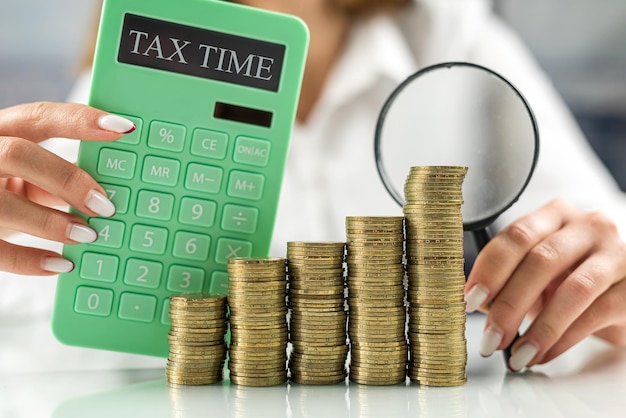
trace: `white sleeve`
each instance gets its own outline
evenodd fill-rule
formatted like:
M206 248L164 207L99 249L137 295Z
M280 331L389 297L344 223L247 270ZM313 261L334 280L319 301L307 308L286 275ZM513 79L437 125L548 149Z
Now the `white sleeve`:
M588 143L568 109L550 82L518 38L494 16L480 30L468 57L473 61L493 69L501 74L515 85L527 99L536 117L539 129L540 143L539 159L531 181L519 201L503 214L498 221L498 225L505 225L521 216L538 208L556 197L561 197L583 210L600 210L612 218L619 227L622 237L626 237L626 195L621 192L616 182Z

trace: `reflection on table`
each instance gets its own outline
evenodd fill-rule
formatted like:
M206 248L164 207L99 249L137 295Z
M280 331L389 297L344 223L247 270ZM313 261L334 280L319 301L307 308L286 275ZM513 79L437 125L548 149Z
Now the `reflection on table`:
M470 417L623 417L626 409L626 350L614 349L594 339L589 339L548 365L536 367L523 374L511 374L506 372L501 356L483 359L476 355L484 318L472 315L468 323L468 384L454 388L429 388L411 384L386 387L364 386L348 383L330 386L309 386L292 384L266 388L243 387L224 383L208 386L168 386L162 369L148 370L19 374L3 377L0 384L0 416L72 418L127 417L174 417L178 418L213 417L259 418L270 417Z

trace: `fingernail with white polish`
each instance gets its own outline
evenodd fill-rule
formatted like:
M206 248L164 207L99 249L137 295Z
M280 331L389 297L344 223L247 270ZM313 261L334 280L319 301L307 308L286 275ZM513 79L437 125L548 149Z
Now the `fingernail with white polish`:
M100 216L105 217L110 217L114 215L116 211L114 204L105 196L96 190L89 191L89 193L85 201L85 205L91 210L96 213Z
M73 223L68 226L67 237L71 240L81 243L91 243L97 240L97 233L91 228L85 225Z
M74 268L74 264L70 261L66 259L58 257L46 257L42 259L41 266L42 269L49 272L62 273L71 272Z
M484 332L481 339L480 343L479 352L481 356L486 357L491 356L501 343L503 337L503 333L498 329L490 325Z
M509 361L509 366L511 370L515 371L519 371L528 365L538 352L538 348L533 343L527 342L520 346L511 357Z
M135 124L131 121L118 115L114 115L110 114L101 117L98 121L98 125L101 129L114 132L119 133L127 134L133 132L136 128Z
M469 290L469 291L465 296L466 308L466 312L469 313L473 312L481 306L485 301L489 295L489 291L483 285L477 284Z

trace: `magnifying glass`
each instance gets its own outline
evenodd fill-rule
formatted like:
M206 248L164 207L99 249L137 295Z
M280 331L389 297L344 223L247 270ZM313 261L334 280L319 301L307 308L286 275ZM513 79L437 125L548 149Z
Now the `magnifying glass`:
M516 202L528 184L535 168L539 151L539 136L536 120L529 105L519 90L505 78L491 69L473 63L451 62L427 67L412 75L396 88L386 102L380 114L375 135L375 156L378 173L387 191L400 206L404 206L403 187L411 166L468 166L468 171L463 184L464 203L462 209L464 231L471 231L479 252L490 239L488 228L499 216ZM503 351L507 364L511 354L510 347Z

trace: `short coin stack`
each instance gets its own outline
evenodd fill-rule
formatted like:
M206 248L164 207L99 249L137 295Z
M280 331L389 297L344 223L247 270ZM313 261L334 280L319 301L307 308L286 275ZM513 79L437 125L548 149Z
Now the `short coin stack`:
M229 369L231 382L238 385L249 386L273 386L287 382L287 347L288 333L286 316L287 312L286 297L286 260L282 258L235 258L229 260L228 267L229 283L228 300L230 311L229 317L231 337Z
M463 290L465 285L463 250L463 226L461 208L463 202L462 184L468 168L462 167L429 166L412 168L405 184L406 203L404 210L406 220L410 351L409 376L411 380L427 386L457 386L466 383L465 373L467 356L465 332L466 317Z
M292 382L304 384L334 384L344 381L346 377L346 363L348 350L346 330L347 314L345 307L345 290L343 265L344 259L345 243L317 243L289 242L287 248L289 287L288 294L290 309L290 335L293 348L289 362Z
M215 383L223 380L223 371L227 349L225 339L227 328L227 321L226 296L210 293L173 294L170 298L170 311L171 327L168 337L170 348L168 360L166 367L166 378L169 383L185 385L202 385Z
M377 385L390 385L405 382L408 345L405 334L406 318L403 257L404 230L403 217L347 217L346 222L347 236L348 294L349 316L349 338L351 346L350 380L360 384Z

